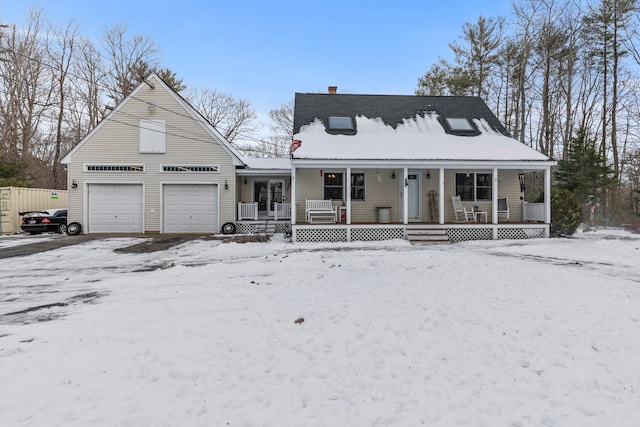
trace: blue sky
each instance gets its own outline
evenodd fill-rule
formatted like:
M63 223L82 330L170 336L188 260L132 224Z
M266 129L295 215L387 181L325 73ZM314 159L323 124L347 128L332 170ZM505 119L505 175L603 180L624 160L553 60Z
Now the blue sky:
M299 1L212 0L208 1L133 1L41 0L36 2L12 0L0 0L0 21L23 24L30 8L36 5L45 12L49 20L62 26L74 17L79 22L82 34L98 42L103 30L117 24L127 24L130 34L148 35L162 50L161 67L173 70L188 86L214 89L248 101L261 115L291 100L296 92L325 92L328 85L337 85L339 92L382 94L413 94L419 77L441 56L450 58L449 43L461 37L463 22L475 22L480 14L489 17L510 15L510 0L454 0L438 1L426 0L364 1L330 0L313 2Z

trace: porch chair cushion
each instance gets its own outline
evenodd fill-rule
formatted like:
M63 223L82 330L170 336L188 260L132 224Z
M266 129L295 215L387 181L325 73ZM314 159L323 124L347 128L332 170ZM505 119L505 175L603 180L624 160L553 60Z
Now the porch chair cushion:
M509 209L508 198L506 197L498 197L497 202L497 208L498 220L502 219L508 222L509 220Z

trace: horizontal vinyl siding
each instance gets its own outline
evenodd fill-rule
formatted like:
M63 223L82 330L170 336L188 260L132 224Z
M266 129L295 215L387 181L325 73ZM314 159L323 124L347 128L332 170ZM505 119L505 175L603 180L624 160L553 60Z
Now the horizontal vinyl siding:
M398 178L391 179L392 170L358 169L353 168L352 173L365 172L365 201L351 201L351 222L356 223L372 223L377 222L377 212L376 207L391 207L391 222L399 222L399 189ZM323 177L319 174L319 169L296 169L296 176L297 183L296 192L296 217L299 222L304 222L305 214L305 199L319 200L323 198ZM327 169L322 173L335 172L346 173L345 169ZM380 180L378 180L378 170L380 174ZM339 200L333 204L340 204Z
M370 222L373 223L377 222L377 211L376 207L391 207L390 222L399 222L399 180L391 178L392 170L359 170L353 169L352 172L365 172L365 201L352 201L351 208L351 219L353 223L363 222L366 223ZM377 178L379 173L380 179Z
M83 193L81 189L84 182L107 182L112 183L145 181L145 231L160 232L161 205L160 201L161 183L197 182L201 181L220 184L220 224L235 220L235 170L230 155L193 119L172 96L156 84L156 89L145 86L118 111L114 117L94 133L91 138L72 155L68 176L70 182L75 179L79 185L77 190L70 190L71 221L83 221L82 214L84 207ZM139 153L139 119L166 120L166 153L144 154ZM145 172L83 172L83 165L88 163L144 164ZM200 173L160 172L160 164L212 164L220 166L220 173ZM153 110L149 110L147 101L157 105ZM230 189L223 189L226 180Z
M510 221L521 221L521 209L520 194L518 176L518 171L514 170L498 170L498 197L508 197L510 212ZM468 172L473 173L492 173L492 170L482 170L445 170L445 196L444 200L445 208L445 222L454 222L455 218L451 196L455 194L455 174ZM488 222L492 222L492 205L490 201L481 201L477 202L463 201L463 205L468 208L472 208L476 205L483 211L487 212ZM497 191L494 187L493 191Z

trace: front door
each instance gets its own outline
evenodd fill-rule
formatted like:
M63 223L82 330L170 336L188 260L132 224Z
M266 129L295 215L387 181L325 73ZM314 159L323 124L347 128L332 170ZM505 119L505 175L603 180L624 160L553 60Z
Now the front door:
M258 215L264 217L270 217L274 216L275 207L275 203L284 203L284 180L254 180L254 202L258 202Z
M408 217L409 221L417 222L421 222L421 175L419 171L409 171L407 176L408 180L408 187L407 191L408 195Z

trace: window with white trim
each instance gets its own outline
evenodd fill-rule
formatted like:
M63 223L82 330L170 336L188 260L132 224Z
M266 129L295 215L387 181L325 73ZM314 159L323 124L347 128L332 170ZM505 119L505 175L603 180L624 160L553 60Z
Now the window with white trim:
M492 198L492 173L455 173L455 194L460 196L462 201L490 201Z
M165 120L154 120L140 119L139 125L140 139L140 153L166 153L166 125Z
M323 176L323 198L326 200L345 200L346 197L344 189L344 173L340 172L325 172ZM352 201L365 201L365 176L364 172L356 172L351 174L351 183L350 188Z

